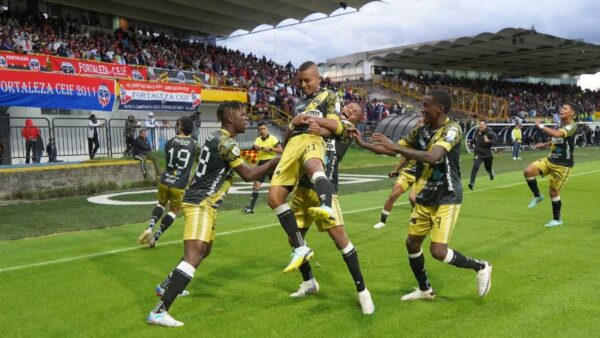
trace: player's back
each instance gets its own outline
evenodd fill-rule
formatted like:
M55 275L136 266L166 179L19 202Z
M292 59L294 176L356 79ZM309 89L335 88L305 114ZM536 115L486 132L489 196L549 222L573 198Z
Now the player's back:
M184 202L189 203L198 203L218 192L225 182L231 179L233 175L233 168L242 161L239 157L240 151L238 145L229 135L225 130L221 129L208 137L200 151L198 167L190 185L185 193Z
M178 135L167 142L165 149L166 169L161 176L161 183L171 187L183 189L188 185L193 164L198 151L196 142L189 136Z

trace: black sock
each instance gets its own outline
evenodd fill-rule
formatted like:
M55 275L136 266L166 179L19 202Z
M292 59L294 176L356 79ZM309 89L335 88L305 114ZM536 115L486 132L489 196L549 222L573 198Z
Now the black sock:
M332 196L335 191L334 185L331 182L327 177L323 175L318 177L314 179L314 186L321 203L326 206L331 208L332 204Z
M539 190L537 183L537 181L534 176L534 178L533 179L527 178L526 181L530 189L533 193L535 197L537 197L541 196Z
M552 203L553 219L556 220L560 220L561 213L561 209L562 203L560 199L559 197L559 199L555 201L553 198Z
M443 261L446 263L453 265L460 268L470 269L478 271L484 268L485 266L484 262L464 255L457 251L448 248L448 253L446 257Z
M412 271L419 284L419 290L424 291L429 290L431 287L430 283L428 279L425 267L425 261L424 256L422 250L417 254L409 254L409 263Z
M344 261L345 261L354 281L358 292L362 292L366 288L365 284L360 267L358 257L358 253L350 242L345 249L341 250Z
M309 262L307 261L299 267L299 269L302 275L303 279L303 281L308 281L314 278L312 273L312 269Z
M258 196L259 196L259 194L258 190L253 190L252 193L251 200L249 205L249 209L254 210Z
M172 274L172 272L171 271L163 282L161 282L159 286L163 289L166 289L169 284L171 280ZM179 262L178 264L182 262L183 261L183 257L182 257Z
M174 270L172 271L170 281L166 290L161 298L161 302L157 306L154 311L159 311L161 310L168 311L173 303L177 297L187 286L193 277L194 276L195 268L187 262L180 262Z
M387 211L384 209L383 209L380 216L380 222L385 223L386 223L387 219L389 215L389 211Z
M174 221L175 217L174 218L175 215L170 212L162 219L160 226L160 229L154 234L154 238L156 242L164 232L171 226Z
M158 205L153 209L152 216L150 219L150 225L153 227L157 220L162 216L164 208L162 206Z
M280 223L288 236L291 244L295 248L305 245L304 244L304 240L298 228L296 220L293 212L287 204L284 204L275 209L275 211L280 222Z

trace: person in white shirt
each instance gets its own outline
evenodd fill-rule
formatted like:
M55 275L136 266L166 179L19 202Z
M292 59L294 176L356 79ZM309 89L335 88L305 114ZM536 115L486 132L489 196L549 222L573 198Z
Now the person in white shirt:
M150 143L153 150L157 149L156 143L155 145L156 139L156 128L160 127L160 125L156 119L154 117L154 112L149 112L148 117L145 122L144 125L148 132L148 140Z

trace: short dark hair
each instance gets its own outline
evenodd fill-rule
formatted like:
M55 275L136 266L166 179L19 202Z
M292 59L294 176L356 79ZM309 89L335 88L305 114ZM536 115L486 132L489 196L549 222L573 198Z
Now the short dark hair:
M443 110L446 114L450 111L452 104L452 99L449 93L445 91L441 90L434 90L427 93L427 96L431 96L433 99L434 103L443 106Z
M311 61L306 61L300 65L298 69L300 72L305 71L312 67L316 67L318 65L315 62Z
M564 102L563 105L568 105L574 113L574 115L577 115L577 105L575 103L571 102Z
M194 127L194 123L190 116L184 116L179 119L179 126L180 130L185 134L183 135L190 135L193 131Z
M239 101L224 101L218 106L217 111L217 118L219 122L223 122L223 119L224 121L226 115L236 111L243 110L244 108L244 104Z
M264 121L260 121L257 125L257 127L266 126L268 127L267 123Z

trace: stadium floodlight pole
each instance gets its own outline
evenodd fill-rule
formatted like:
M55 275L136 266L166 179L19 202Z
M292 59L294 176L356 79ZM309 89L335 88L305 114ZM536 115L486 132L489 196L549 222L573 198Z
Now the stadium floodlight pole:
M273 26L269 28L263 29L256 31L251 31L247 33L244 33L226 37L218 38L217 37L216 41L221 41L239 37L273 30L283 28L299 25L312 22L325 20L356 13L358 13L360 9L355 9L352 11L334 15L330 15L323 17L304 21L300 21L293 23L281 26Z

